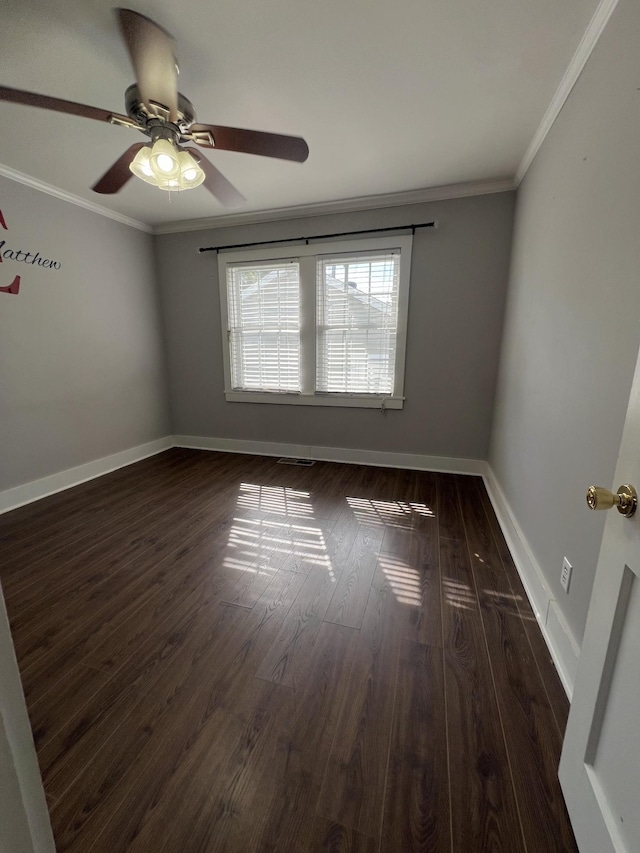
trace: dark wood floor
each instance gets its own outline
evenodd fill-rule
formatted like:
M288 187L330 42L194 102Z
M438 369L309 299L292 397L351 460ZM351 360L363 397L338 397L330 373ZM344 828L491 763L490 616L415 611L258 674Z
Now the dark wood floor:
M86 853L182 853L274 851L429 851L535 853L576 850L556 774L568 705L480 478L323 463L306 468L278 464L272 459L176 449L0 517L1 575L58 850Z

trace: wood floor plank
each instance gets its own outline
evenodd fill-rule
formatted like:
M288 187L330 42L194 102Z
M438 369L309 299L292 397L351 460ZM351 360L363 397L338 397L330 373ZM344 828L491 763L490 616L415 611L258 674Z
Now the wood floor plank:
M313 511L315 518L321 518L335 521L345 510L345 498L349 492L353 491L354 474L359 466L343 465L335 463L327 463L331 468L331 476L324 489L314 492L311 497Z
M129 817L128 822L118 820L117 838L100 844L102 850L128 850L135 824L136 808L143 804L143 790L146 795L156 793L166 781L167 774L196 741L198 732L210 721L220 724L224 715L219 706L207 706L206 695L193 689L196 682L212 664L214 655L223 656L225 639L229 639L228 625L238 625L246 616L246 612L236 608L224 608L225 620L218 626L219 643L202 644L203 634L188 633L182 648L173 665L166 669L163 684L156 682L137 694L126 709L126 725L121 725L105 740L101 738L102 732L96 729L82 751L85 761L82 774L72 781L72 786L58 802L54 815L57 828L56 842L59 850L89 850L121 806ZM195 657L200 663L193 670L188 662Z
M213 766L208 761L209 750L198 749L193 757L194 740L207 725L208 736L203 735L205 744L211 744L213 734L236 706L242 708L247 704L240 701L247 684L266 685L252 676L270 638L275 635L305 580L304 576L290 573L276 578L252 612L230 607L226 609L241 614L231 635L225 635L225 644L221 649L207 643L198 645L200 662L194 672L180 660L175 667L180 672L187 672L193 688L199 687L185 712L189 718L186 722L179 713L171 726L172 735L170 747L165 744L161 750L156 749L151 756L141 755L139 761L128 762L127 778L135 789L135 809L128 798L119 808L115 791L110 794L110 809L101 809L110 819L99 849L110 850L127 850L149 819L148 810L153 808L154 800L168 784L167 771L178 774L180 786L187 785L187 778L197 781L203 777L194 775L191 759L198 765L205 760L204 772L208 778ZM81 836L74 835L69 849L80 849L100 827L94 824L82 828ZM103 756L107 764L100 771L110 779L115 778L111 766L112 754L108 752ZM187 641L183 655L193 655L192 645ZM207 798L211 795L211 785L209 781L202 789ZM66 825L77 828L78 818L74 816ZM212 631L215 620L205 622L205 630ZM217 735L214 740L220 753L221 743ZM190 757L182 771L175 769L186 760ZM206 673L213 673L213 679L206 680ZM98 762L94 759L92 765L94 773ZM82 777L77 784L84 788ZM173 813L168 805L167 815Z
M109 581L113 573L127 567L136 556L141 557L152 551L169 553L178 550L191 540L197 541L196 536L209 537L231 523L225 504L218 499L218 506L213 512L208 502L192 502L181 500L178 508L168 500L164 509L165 513L174 509L172 529L166 530L166 515L156 521L157 513L150 513L145 516L144 527L133 527L128 537L117 530L107 539L68 560L63 560L55 572L50 569L45 576L45 595L38 596L39 585L32 585L20 595L21 606L14 607L14 600L10 599L8 604L13 632L19 639L32 633L35 625L41 629L38 610L46 597L52 619L59 619L62 612L70 612L74 624L78 614L83 612L100 581ZM81 584L76 582L84 568L86 576ZM46 591L53 587L53 593L47 596ZM88 566L93 568L93 572L86 572ZM55 606L57 599L63 606ZM80 598L86 592L89 598Z
M105 695L105 688L111 677L109 673L79 664L75 664L66 671L64 681L60 683L54 695L44 694L40 697L35 690L25 695L27 701L34 742L37 748L41 771L45 772L49 762L44 746L50 740L67 724L73 726L77 715L94 696ZM117 698L118 692L124 692L129 685L121 685L120 690L109 694L109 703L112 704ZM60 754L67 749L64 745L57 750ZM104 702L100 698L100 706Z
M334 590L332 598L325 616L326 621L357 628L361 626L373 577L376 569L378 556L384 533L380 526L372 527L361 526L357 534Z
M485 644L483 628L465 544L453 539L443 539L441 546L441 563L443 582L443 611L446 714L447 718L453 851L489 850L519 853L526 850L522 834L507 752Z
M452 538L464 541L465 535L461 510L459 505L456 481L454 475L437 473L437 510L440 539Z
M198 853L205 853L218 845L234 850L259 851L263 825L266 820L271 799L271 789L267 781L269 777L281 775L288 756L280 747L279 735L284 719L293 712L293 699L291 691L279 685L254 679L243 695L242 710L237 716L240 727L239 735L230 740L225 760L213 769L211 760L201 763L198 788L207 795L200 798L201 807L187 823L181 827L181 832L167 839L163 849L192 849ZM139 851L148 849L148 845L140 845Z
M53 591L62 590L67 593L66 584L75 582L87 567L117 553L116 544L123 546L129 542L138 546L154 543L163 533L167 533L166 517L168 512L172 514L173 525L180 525L182 520L193 522L193 516L208 512L209 507L197 496L188 500L184 493L190 482L196 483L198 476L202 477L203 472L196 469L184 472L179 488L171 490L164 487L157 492L160 498L153 507L146 506L144 514L144 536L140 524L133 522L131 513L125 508L116 524L111 523L101 536L92 538L87 548L80 548L75 541L70 552L64 548L52 551L50 541L43 559L44 565L40 565L38 560L32 561L28 572L22 572L13 585L10 578L6 585L13 618L20 616L24 602L42 601L49 591L43 580L48 581ZM13 601L14 596L17 600L15 607ZM32 583L37 578L37 584Z
M336 823L321 818L317 818L312 829L314 839L308 849L312 853L376 853L378 846L377 842L367 835L360 833Z
M306 850L315 848L316 807L326 766L337 727L344 694L350 674L357 636L357 630L323 622L310 655L304 677L299 680L294 690L294 710L288 719L281 720L279 744L282 759L279 765L266 767L262 784L273 792L255 846L256 851Z
M60 621L62 617L52 614L43 620L43 632L29 636L27 643L19 644L23 683L28 695L36 688L41 697L62 679L66 670L79 661L101 668L110 668L120 658L127 656L126 643L135 643L129 632L119 630L143 606L152 614L156 614L155 624L161 624L163 618L180 604L182 595L188 595L192 588L208 576L211 554L215 552L216 537L206 537L201 540L172 553L163 559L139 562L130 571L116 575L107 583L99 584L94 590L88 589L89 600L79 616L74 612L78 605L77 599L67 609L68 621ZM111 644L110 637L118 633L116 647ZM105 650L99 650L106 642L109 647ZM219 574L216 579L221 582L224 577Z
M437 528L394 531L391 546L386 533L378 564L388 581L394 593L405 622L403 638L434 646L442 646L442 623L440 585L440 573Z
M288 614L278 635L272 643L256 673L258 677L297 689L308 673L309 660L335 588L335 581L324 568L319 568L307 577L301 590Z
M564 737L569 711L570 703L539 627L518 572L493 509L484 484L479 482L473 484L479 499L484 508L487 521L497 547L503 567L508 577L524 627L541 675L561 737Z
M416 530L430 534L434 525L438 525L438 476L435 472L421 471L414 471L408 491L399 494L398 498L403 505L405 512L409 510L411 525Z
M0 516L0 544L9 551L15 544L19 547L38 545L49 532L67 522L75 526L83 511L94 512L113 501L113 497L117 492L138 487L141 481L145 481L150 485L172 470L178 470L183 474L186 467L197 462L177 449L173 449L109 473L71 488L25 505Z
M402 632L392 589L380 571L372 585L351 671L351 679L343 699L341 714L318 803L318 815L379 839L382 819L382 808L395 696L395 688Z
M335 519L329 521L325 527L320 520L318 525L322 533L323 544L326 554L327 563L335 578L339 577L347 557L350 552L359 529L359 525L355 520L350 509L346 507Z
M451 844L446 712L444 698L444 678L442 648L404 641L400 657L389 765L386 785L381 850L408 850L429 853L451 853Z
M294 546L294 540L291 536L286 523L279 519L275 520L267 518L256 521L251 527L251 536L245 534L245 541L241 542L243 533L239 533L239 545L243 546L240 551L240 561L244 563L245 569L239 573L236 583L230 587L223 597L226 602L238 606L251 607L259 600L291 553Z
M159 800L144 814L128 837L130 851L192 850L205 852L213 849L255 851L262 850L259 839L267 813L272 786L263 784L264 775L270 765L276 775L287 759L280 748L278 732L292 710L292 693L287 688L257 679L252 679L244 687L241 709L217 709L217 715L198 735L202 742L185 754ZM118 844L118 836L111 836L109 826L102 840L102 845ZM179 822L170 819L173 808L178 808L185 819ZM214 748L212 734L223 728L223 736Z
M143 480L139 485L117 490L98 501L91 507L81 506L78 512L61 520L47 535L48 548L46 555L40 556L40 545L37 537L11 547L3 560L2 571L3 584L10 599L15 588L31 583L45 561L50 565L52 561L58 564L86 550L102 539L111 537L114 525L153 510L154 502L160 509L170 493L172 485L178 490L189 474L177 467L172 476L157 482ZM25 560L30 568L25 571Z
M294 689L295 711L286 730L287 750L296 753L302 770L322 778L332 749L334 738L339 727L343 701L351 675L352 666L357 651L358 633L354 629L329 623L323 623L308 658L308 664L304 679L300 678Z
M95 753L108 734L119 728L129 704L128 699L122 703L123 697L144 695L163 674L171 661L185 646L190 652L193 644L193 628L199 614L187 613L177 623L170 619L154 634L153 641L145 644L137 655L130 657L108 680L104 680L105 671L85 667L91 675L86 677L91 686L99 683L100 689L91 693L84 703L84 694L70 692L65 683L58 702L47 706L51 722L48 736L44 736L38 750L38 756L46 789L59 798L73 777L95 759Z
M562 850L577 851L556 772L560 758L561 740L542 679L534 658L518 608L480 501L460 484L460 499L466 527L471 563L481 608L482 619L512 772L520 816L525 836L535 848L543 849L550 835L557 840Z

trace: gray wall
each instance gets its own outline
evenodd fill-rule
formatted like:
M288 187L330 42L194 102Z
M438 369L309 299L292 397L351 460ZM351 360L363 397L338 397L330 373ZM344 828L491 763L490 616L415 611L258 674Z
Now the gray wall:
M518 192L511 277L490 459L490 463L579 644L582 638L604 523L603 515L587 512L583 496L590 482L612 488L612 480L640 338L640 50L640 4L635 0L621 0L559 117L543 145ZM560 587L559 577L564 554L575 565L569 597Z
M434 203L161 236L156 237L158 266L165 320L173 427L176 434L484 459L487 454L507 277L513 213L514 193L504 193ZM198 255L197 247L239 243L428 221L438 219L439 230L418 230L413 247L404 410L384 413L373 409L343 409L225 402L217 262L215 253Z
M0 240L6 240L4 248L34 252L62 263L58 271L5 259L0 265L0 287L10 284L15 274L22 275L19 295L0 294L0 490L12 487L154 440L170 432L165 382L165 369L151 236L9 180L0 177L0 205L8 230L0 229Z

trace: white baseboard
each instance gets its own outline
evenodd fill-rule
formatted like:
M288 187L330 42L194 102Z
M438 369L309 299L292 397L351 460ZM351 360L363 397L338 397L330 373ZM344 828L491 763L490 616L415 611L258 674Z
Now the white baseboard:
M532 607L568 697L572 697L580 650L578 645L545 578L541 568L490 466L485 462L485 484L495 512Z
M166 437L131 448L57 473L26 484L5 490L0 492L0 514L77 485L166 450L173 446L172 436Z
M222 438L215 438L181 435L173 436L174 446L187 448L267 456L305 458L314 460L397 468L403 468L438 472L482 475L486 469L486 462L474 459L432 456L392 452L315 446Z
M561 661L561 666L557 663L558 669L569 699L571 700L573 692L580 654L580 647L567 623L556 599L550 599L547 618L545 637L556 662Z
M481 475L485 469L486 463L480 460L336 448L313 447L303 445L178 435L169 436L45 477L41 479L0 492L0 514L64 490L159 453L174 446L187 448L271 456L305 457L317 460L390 467Z

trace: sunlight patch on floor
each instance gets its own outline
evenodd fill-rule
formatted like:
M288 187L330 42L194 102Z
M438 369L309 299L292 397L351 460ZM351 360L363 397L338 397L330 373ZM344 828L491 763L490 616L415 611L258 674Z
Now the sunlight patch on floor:
M244 509L259 510L270 513L285 515L289 517L309 517L313 515L313 509L311 505L309 492L278 486L264 486L256 484L242 483L240 487L240 492L237 503L239 507Z
M396 598L400 603L418 607L422 606L422 586L419 571L407 564L403 559L382 554L379 558L379 565L388 581L391 589Z
M443 578L442 584L445 602L450 606L466 610L473 610L477 608L477 602L475 593L469 585L447 578Z
M435 512L425 504L416 502L394 501L383 501L347 496L347 501L356 518L360 523L368 525L381 525L405 528L411 528L416 520L415 516L430 518L435 518Z
M239 515L234 518L229 534L223 565L229 568L261 574L274 573L287 562L292 569L303 564L325 568L335 583L334 571L328 554L323 530L315 522L310 492L279 486L267 486L251 483L241 483L237 503Z

